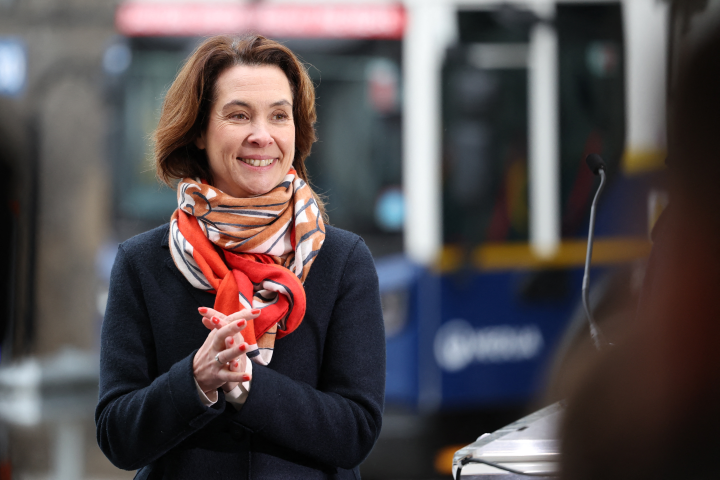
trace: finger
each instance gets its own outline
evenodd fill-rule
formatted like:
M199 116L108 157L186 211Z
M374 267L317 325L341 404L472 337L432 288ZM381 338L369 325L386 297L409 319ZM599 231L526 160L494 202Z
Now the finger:
M236 372L236 371L240 371L240 363L238 360L234 360L228 364L228 370Z
M216 311L216 310L205 307L200 307L199 310L203 315L202 321L204 326L209 329L218 329L236 320L256 318L260 313L259 309L250 310L248 309L243 310L229 316L226 316Z
M241 318L241 320L230 322L226 325L218 329L217 328L218 336L214 345L215 350L222 350L224 347L224 338L228 336L235 336L239 334L247 325L247 320ZM257 317L259 313L257 314L252 314L252 318Z
M245 372L246 366L246 362L251 361L245 357L241 357L232 361L228 365L228 370L235 372ZM250 381L251 377L249 374L244 377L243 382ZM228 391L230 390L225 390Z
M232 363L247 352L249 347L246 342L242 342L240 345L234 346L229 347L218 353L218 359L224 364L228 363Z
M231 336L227 336L225 339L225 348L230 348L235 345L239 345L244 341L242 335L239 333L236 334ZM210 328L212 327L209 327L206 323L206 327Z
M218 329L228 324L226 320L216 316L208 317L202 317L202 321L205 326L210 329Z
M219 318L220 320L224 320L226 316L225 314L214 309L207 307L200 307L199 309L198 307L198 312L205 317L209 319L210 319L214 316Z
M221 321L215 317L214 318L219 322L215 322L211 319L203 316L202 321L203 325L210 330L215 330L220 328L225 325L223 324L221 325L222 321Z
M243 375L241 381L246 382L250 380L251 376L245 372L245 362L250 361L245 358L241 358L230 361L227 365L225 369L221 370L227 372L239 373ZM224 378L219 371L218 374L218 378L220 379Z
M243 372L233 371L223 369L218 373L217 378L224 383L231 382L237 382L237 383L250 381L251 376Z
M215 330L218 333L213 344L215 350L221 351L227 348L225 344L225 339L228 337L236 337L236 334L239 338L239 333L246 327L247 321L243 319L239 321L228 324Z
M211 330L217 330L227 325L227 321L219 318L215 316L211 318L205 317L202 318L202 323L207 328Z
M258 317L262 311L259 309L244 309L227 316L225 320L229 323L239 320L244 319L249 320Z

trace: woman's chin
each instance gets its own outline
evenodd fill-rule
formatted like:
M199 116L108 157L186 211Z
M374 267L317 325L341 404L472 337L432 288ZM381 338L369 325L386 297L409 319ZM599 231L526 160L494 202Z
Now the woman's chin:
M256 171L249 175L247 173L240 178L235 182L239 190L246 192L247 196L258 196L266 194L271 191L281 183L285 177L285 172L281 172L277 165L273 165L271 170L267 170L263 172Z
M279 182L275 182L263 179L263 180L253 183L249 185L237 185L241 188L235 190L242 193L239 197L254 197L261 196L268 193L276 187Z

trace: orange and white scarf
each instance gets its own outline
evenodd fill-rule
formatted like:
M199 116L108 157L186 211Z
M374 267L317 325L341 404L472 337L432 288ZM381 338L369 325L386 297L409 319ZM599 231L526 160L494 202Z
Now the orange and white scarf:
M193 287L216 294L214 309L228 315L244 309L261 309L260 315L249 322L242 334L249 347L247 356L256 363L267 365L271 360L276 338L281 338L295 330L300 325L305 313L305 294L303 286L313 262L323 243L325 234L323 221L309 185L292 168L280 184L265 195L247 198L235 198L204 182L186 178L177 184L178 208L171 217L169 244L174 263Z

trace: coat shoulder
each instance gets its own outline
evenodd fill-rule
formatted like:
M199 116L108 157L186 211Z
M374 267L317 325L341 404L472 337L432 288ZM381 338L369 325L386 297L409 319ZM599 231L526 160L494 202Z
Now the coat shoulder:
M368 274L376 275L374 261L368 248L361 237L356 234L336 227L326 226L326 236L315 263L308 278L312 278L313 284L318 281L328 287L332 285L338 285L347 268L357 269Z
M169 238L169 224L163 224L153 229L137 235L121 243L121 247L127 252L131 254L140 254L147 251L155 250L161 247L167 247Z
M149 269L156 269L170 257L169 244L169 224L164 224L153 229L137 235L121 243L119 248L129 262L135 266L134 268L142 270Z
M352 232L328 225L326 225L326 236L320 253L325 253L334 257L339 256L337 255L345 256L349 255L358 243L362 243L364 247L364 242L360 236Z

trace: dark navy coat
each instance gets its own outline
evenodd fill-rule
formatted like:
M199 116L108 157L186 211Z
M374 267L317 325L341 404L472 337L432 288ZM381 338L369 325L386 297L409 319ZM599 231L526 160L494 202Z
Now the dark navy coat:
M197 310L199 306L213 307L215 295L192 288L175 266L168 248L168 225L164 225L121 244L112 272L108 302L101 337L100 394L95 416L99 446L114 465L124 469L140 469L136 479L359 479L358 466L370 452L380 432L385 388L385 345L376 271L369 251L359 236L327 225L325 242L306 279L307 309L303 322L293 333L277 341L270 366L253 365L253 379L247 401L239 411L225 401L221 390L217 404L207 408L199 399L192 374L192 358L209 333Z

